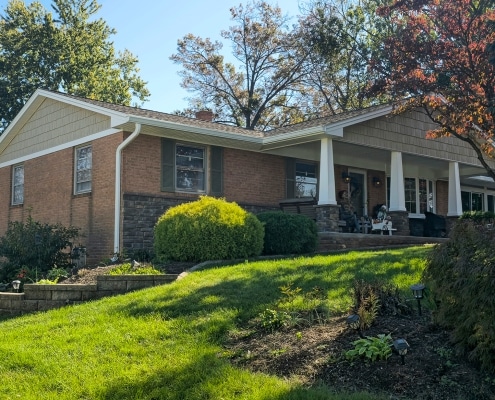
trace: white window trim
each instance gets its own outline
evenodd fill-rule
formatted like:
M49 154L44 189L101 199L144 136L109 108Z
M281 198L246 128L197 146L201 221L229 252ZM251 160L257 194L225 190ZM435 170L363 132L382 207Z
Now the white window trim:
M86 145L79 146L74 149L74 194L77 195L91 192L93 184L92 179L92 177L90 181L91 185L90 189L80 190L77 189L78 185L77 176L78 171L77 167L78 159L78 152L83 149L88 148L92 148L92 144L84 144ZM93 166L91 162L91 176L93 172Z
M20 202L16 202L15 199L15 175L16 169L23 167L22 168L24 172L24 164L17 164L19 165L15 165L12 169L12 193L11 204L14 205L20 205L24 204L24 178L23 176L22 189L22 201Z
M209 152L207 147L188 143L176 142L174 148L174 179L175 191L182 193L206 193L208 186L208 156ZM181 146L188 147L203 150L203 177L204 181L203 184L204 188L201 190L187 190L183 188L179 188L177 184L177 170L178 172L177 163L177 146Z

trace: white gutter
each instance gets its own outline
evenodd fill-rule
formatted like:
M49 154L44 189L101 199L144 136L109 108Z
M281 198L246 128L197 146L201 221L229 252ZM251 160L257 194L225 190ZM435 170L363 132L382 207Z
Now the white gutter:
M121 169L122 161L122 153L123 149L135 139L139 134L141 130L141 124L135 123L135 128L132 134L125 140L119 145L116 151L116 160L115 191L115 208L114 231L114 254L120 254L120 231L121 197L121 177L122 173Z

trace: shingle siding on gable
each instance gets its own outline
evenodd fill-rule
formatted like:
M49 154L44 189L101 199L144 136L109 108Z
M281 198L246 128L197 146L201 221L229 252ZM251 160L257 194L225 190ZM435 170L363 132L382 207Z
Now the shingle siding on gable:
M42 104L34 113L28 122L21 128L20 133L16 135L2 154L0 158L1 163L9 161L54 147L74 140L83 138L87 136L110 128L110 118L84 109L49 99L45 99Z
M406 115L394 116L385 116L349 127L345 128L343 141L368 146L383 148L393 151L398 151L411 154L420 154L424 156L440 159L449 160L454 160L463 163L474 165L480 165L474 152L470 146L455 138L426 139L425 132L435 126L426 118L428 117L418 112Z

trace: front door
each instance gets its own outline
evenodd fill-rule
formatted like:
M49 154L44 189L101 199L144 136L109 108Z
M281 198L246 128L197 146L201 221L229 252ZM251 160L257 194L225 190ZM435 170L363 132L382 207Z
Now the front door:
M367 216L367 209L366 205L367 201L366 190L366 176L364 172L356 171L349 171L349 175L351 178L349 185L349 192L352 205L358 217Z

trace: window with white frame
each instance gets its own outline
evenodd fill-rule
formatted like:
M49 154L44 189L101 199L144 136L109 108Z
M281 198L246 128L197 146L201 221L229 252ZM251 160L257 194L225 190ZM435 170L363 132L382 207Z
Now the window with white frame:
M12 204L15 205L24 204L24 165L18 165L13 167L12 191Z
M421 178L404 178L404 184L405 206L407 211L411 214L423 214L427 211L430 212L434 212L434 188L433 181ZM388 204L390 204L390 178L387 178L387 192Z
M90 192L92 187L92 146L91 145L87 146L81 147L76 148L75 153L75 194Z
M190 146L178 144L176 146L175 162L176 176L176 189L182 191L193 191L198 192L205 191L205 149L201 147Z

